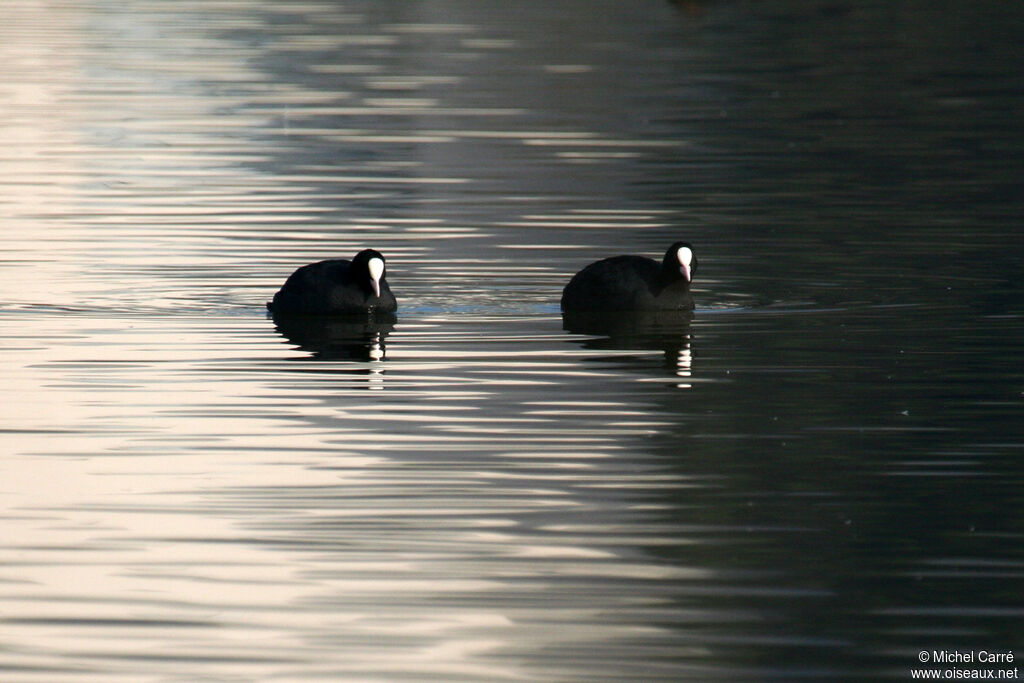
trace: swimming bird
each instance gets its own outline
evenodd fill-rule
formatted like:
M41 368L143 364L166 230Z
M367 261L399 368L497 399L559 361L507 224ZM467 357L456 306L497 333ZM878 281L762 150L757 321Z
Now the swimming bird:
M668 248L661 263L647 257L632 255L615 256L592 263L573 276L563 291L560 305L563 311L572 312L643 311L692 310L694 306L689 288L697 266L697 260L691 245L686 242L676 242Z
M289 278L266 306L274 315L301 314L340 315L377 312L392 313L397 310L397 302L386 280L385 259L377 250L365 249L356 254L352 260L340 259L326 260L300 267Z

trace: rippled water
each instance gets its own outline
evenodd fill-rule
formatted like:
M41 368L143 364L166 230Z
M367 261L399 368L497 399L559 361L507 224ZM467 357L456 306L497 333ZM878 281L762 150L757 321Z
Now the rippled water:
M1024 317L1019 42L1024 11L1010 4L659 2L198 2L22 1L7 4L0 32L0 132L3 415L0 427L0 680L908 680L921 650L1023 651ZM628 321L605 330L561 319L557 296L570 275L591 260L617 253L658 254L676 238L696 244L700 260L693 318ZM395 325L275 324L263 304L297 265L351 254L366 244L384 251L401 308Z

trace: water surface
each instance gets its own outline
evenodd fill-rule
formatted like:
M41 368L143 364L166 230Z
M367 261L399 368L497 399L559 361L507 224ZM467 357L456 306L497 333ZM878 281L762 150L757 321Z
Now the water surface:
M380 2L70 2L14 3L0 30L2 163L0 343L4 382L0 480L0 680L908 680L921 650L1024 650L1022 639L1024 393L1020 158L1021 77L1016 54L1022 11L1008 4L848 3ZM694 317L581 329L564 323L556 302L567 277L593 259L625 252L656 256L678 238L695 243L700 260ZM287 327L268 318L263 304L296 266L370 245L386 254L401 309L395 325Z

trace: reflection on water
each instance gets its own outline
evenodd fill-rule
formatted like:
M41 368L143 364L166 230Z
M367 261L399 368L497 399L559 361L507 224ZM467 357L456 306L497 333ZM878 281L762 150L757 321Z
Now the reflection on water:
M191 3L13 2L0 26L2 165L0 352L4 383L0 439L0 680L906 680L920 650L1021 649L1023 370L1019 183L1018 4L976 3L957 8L919 4L586 2L496 4L451 0L420 2ZM561 317L557 297L573 271L620 252L653 255L680 238L700 248L702 269L693 316ZM262 304L297 266L367 247L382 249L403 308L398 320L268 319Z
M663 351L666 369L680 377L687 378L692 376L691 328L693 313L689 311L617 312L562 312L564 329L575 334L594 336L581 342L584 349L650 349ZM690 384L679 384L680 388L688 388Z
M385 356L385 338L395 327L396 315L377 314L373 316L350 317L273 315L273 321L278 332L300 349L310 353L313 358L324 360L345 360L382 361Z

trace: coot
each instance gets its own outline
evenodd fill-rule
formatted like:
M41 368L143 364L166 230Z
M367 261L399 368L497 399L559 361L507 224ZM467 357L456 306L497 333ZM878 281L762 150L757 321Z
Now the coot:
M289 278L266 306L274 315L303 314L340 315L376 312L391 313L397 310L397 302L386 281L384 257L376 250L366 249L358 253L351 261L343 259L326 260L300 267Z
M691 245L685 242L676 242L667 250L661 263L642 256L627 255L608 258L592 263L575 275L564 289L561 300L561 310L571 312L594 311L643 311L692 310L694 305L689 289L692 277L697 267L697 260Z

